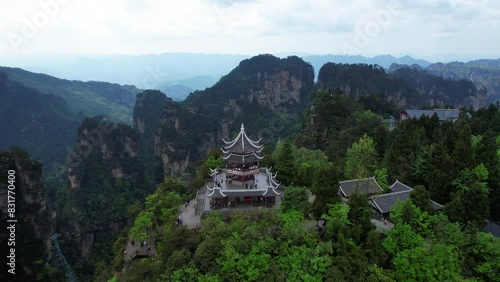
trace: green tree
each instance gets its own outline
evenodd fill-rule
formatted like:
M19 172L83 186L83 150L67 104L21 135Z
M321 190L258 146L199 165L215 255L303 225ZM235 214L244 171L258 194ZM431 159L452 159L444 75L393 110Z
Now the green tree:
M351 148L347 150L347 153L345 166L345 170L344 174L346 179L359 179L369 177L371 176L375 168L377 157L377 153L374 144L373 139L365 134L360 138L358 142L354 143Z
M309 201L309 191L305 187L295 186L289 186L285 188L283 200L281 207L282 207L283 211L295 210L300 212L306 216L310 213L312 209L311 204Z
M298 165L297 170L297 185L305 186L310 187L312 183L314 178L313 178L317 171L323 167L328 165L328 159L326 155L320 150L312 150L302 147L297 150L296 157L296 161Z
M175 192L179 194L181 194L186 191L185 187L177 180L175 180L171 178L165 178L163 182L159 184L158 189L162 190L159 192L163 194L165 194L167 192Z
M152 212L148 211L142 211L136 218L134 222L134 226L131 228L130 233L130 238L135 241L143 241L149 238L150 237L147 231L149 228L153 227L153 224L152 219L153 215Z
M318 218L327 212L327 208L329 204L337 203L341 201L340 197L338 194L338 182L340 179L340 174L338 166L332 164L328 164L319 168L314 175L314 179L312 184L311 191L315 196L312 209L315 217Z
M388 184L388 172L387 168L383 168L379 169L375 169L373 173L377 181L377 182L380 186L386 193L390 192L390 188Z
M429 246L420 246L410 249L403 250L397 253L392 262L394 266L394 276L397 281L457 281L459 278L459 262L456 255L453 251L452 247L440 244L437 244Z
M390 149L387 152L385 161L388 171L390 180L394 180L397 179L403 182L408 182L410 179L413 171L412 166L421 145L422 136L425 135L423 129L419 127L416 120L410 120L403 122L397 129L393 130L393 138Z
M350 206L342 202L331 205L328 205L328 212L325 216L325 237L335 243L335 242L339 241L339 237L342 236L342 238L348 237L349 235L351 223L348 217Z
M456 177L456 175L453 169L450 170L451 159L447 153L444 145L445 144L442 143L435 145L434 150L432 150L429 156L429 160L427 162L427 172L425 176L425 184L428 189L430 193L430 197L440 203L447 203L449 199L452 189L451 184L452 180Z
M465 224L469 222L479 227L484 225L489 215L489 189L486 181L488 178L488 171L484 165L481 164L472 169L465 169L461 171L459 177L453 181L453 185L457 187L458 191L452 196L452 201L445 206L445 212L452 221L456 221Z
M477 264L474 271L477 275L485 281L500 281L500 275L498 275L500 271L500 238L494 237L489 233L477 232L477 243L474 247L474 254Z
M423 185L416 185L410 193L410 198L413 204L414 203L421 211L425 212L427 212L430 214L434 213L434 210L430 202L430 194Z
M498 148L500 147L496 143L496 138L495 134L491 131L487 131L482 137L477 146L475 153L475 164L483 163L489 172L487 181L490 189L490 207L492 218L499 220L500 218L500 161L497 155Z
M390 255L396 256L398 253L418 247L424 246L425 241L423 237L413 231L411 225L404 223L398 223L388 232L388 237L384 240L383 244Z
M296 158L296 148L291 141L286 140L278 146L273 154L273 159L275 163L275 170L277 173L277 177L281 183L285 185L289 185L296 182L297 167Z
M367 200L366 195L357 193L353 193L350 198L348 204L350 208L349 209L348 218L351 223L352 237L357 244L359 244L366 241L367 236L369 232L376 227L371 223L371 219L372 213Z
M225 163L221 156L214 157L213 155L210 155L205 161L204 163L206 168L213 168L211 169L219 168L223 168L225 165Z
M233 234L234 237L223 240L224 249L221 257L217 258L217 262L221 267L220 275L223 280L228 281L232 280L237 281L258 281L265 278L265 274L268 270L271 264L271 256L261 250L258 246L253 246L248 254L242 254L237 251L234 245L240 243L242 239L239 235Z
M174 271L171 277L171 281L188 282L195 281L199 281L198 278L200 277L200 273L198 269L195 266L191 265L186 265ZM207 281L209 280L205 280L203 281Z
M471 129L470 125L466 124L461 130L459 134L457 142L455 143L455 147L452 156L457 172L463 169L471 167L473 163L472 145L471 136Z
M427 145L423 147L422 148L417 155L415 160L413 164L413 168L412 179L413 179L417 182L422 182L426 183L427 179L426 178L429 173L429 162L432 154L435 148L435 144L430 144L432 145Z
M398 200L392 208L393 209L390 215L391 220L396 224L406 224L410 226L412 230L423 237L428 237L432 232L432 228L434 224L435 218L431 216L426 212L421 210L413 203L411 199L406 200L405 202Z

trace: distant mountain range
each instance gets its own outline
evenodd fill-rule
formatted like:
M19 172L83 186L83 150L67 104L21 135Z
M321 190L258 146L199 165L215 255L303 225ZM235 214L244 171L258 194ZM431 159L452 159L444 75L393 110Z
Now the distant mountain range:
M94 81L103 81L136 86L141 89L158 89L177 102L186 98L188 94L196 90L202 90L213 85L223 76L238 66L239 62L250 57L245 55L214 54L165 53L157 55L63 55L28 55L21 58L0 57L0 64L15 67L20 67L27 70L42 73L69 80ZM312 65L317 76L320 68L327 62L356 64L354 63L376 64L387 69L393 63L410 65L417 64L425 68L431 63L424 60L415 59L409 56L397 58L390 55L384 55L372 57L341 55L329 55L305 55L301 58Z
M311 63L315 70L316 75L318 77L319 71L324 64L329 62L333 63L350 64L359 64L378 65L386 69L387 69L393 64L414 65L418 65L425 68L431 64L431 63L425 60L419 59L415 59L409 56L404 56L399 58L389 55L383 55L372 57L367 57L356 55L357 56L341 55L313 55L309 56L303 56L302 58L307 62Z

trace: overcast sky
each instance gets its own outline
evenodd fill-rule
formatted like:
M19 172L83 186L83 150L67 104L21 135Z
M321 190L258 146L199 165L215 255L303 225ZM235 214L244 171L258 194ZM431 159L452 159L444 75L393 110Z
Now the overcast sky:
M442 54L494 58L500 58L500 0L428 0L412 1L354 0L350 1L338 0L293 1L289 0L146 0L1 0L0 19L0 53L52 53L139 54L172 52L223 53L253 55L261 53L330 54L358 54L368 56L390 54L398 56L405 55L431 60Z

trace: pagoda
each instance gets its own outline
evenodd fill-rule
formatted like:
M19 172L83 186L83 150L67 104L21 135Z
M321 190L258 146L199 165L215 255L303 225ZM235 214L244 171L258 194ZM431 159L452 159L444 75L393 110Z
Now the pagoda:
M228 178L229 177L233 183L243 185L247 182L256 180L254 176L260 171L259 163L263 158L260 154L263 149L263 145L259 145L260 139L256 141L251 140L246 134L244 129L244 125L242 123L240 132L236 138L229 142L222 139L225 144L222 149L223 155L222 157L226 164Z
M240 133L231 141L222 140L224 144L221 148L223 158L225 162L225 168L220 168L210 169L213 180L213 185L207 185L209 192L208 197L210 201L210 209L250 206L273 206L276 202L276 198L281 194L275 190L281 185L276 181L276 175L272 175L271 170L267 168L260 168L260 162L265 158L261 154L263 147L260 143L260 139L256 141L249 138L245 132L244 126L242 123Z

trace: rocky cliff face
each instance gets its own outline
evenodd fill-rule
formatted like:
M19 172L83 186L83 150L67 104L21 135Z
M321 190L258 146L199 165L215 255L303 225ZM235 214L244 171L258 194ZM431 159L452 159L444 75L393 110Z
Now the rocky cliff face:
M476 109L498 101L500 101L500 59L495 60L483 60L473 61L466 63L454 62L446 64L440 63L431 64L425 69L430 73L452 79L465 79L470 81L475 85L478 90L478 95L472 98L473 105Z
M263 86L259 89L250 89L250 92L248 96L248 102L252 103L255 99L258 104L265 108L273 110L278 109L282 106L297 104L300 104L301 100L300 90L303 87L301 77L292 76L289 71L281 70L276 73L271 74L265 73L257 73L257 82Z
M154 139L155 153L161 160L164 177L171 177L186 172L190 164L199 159L211 148L215 146L215 140L218 135L217 126L210 116L206 116L191 112L182 108L176 103L169 103L165 108L160 122L160 126Z
M184 172L195 162L205 157L207 152L210 148L219 147L222 138L227 140L232 138L239 130L241 123L245 123L246 130L254 139L263 138L264 143L273 143L280 137L285 137L293 131L293 127L301 122L303 112L308 102L313 85L314 74L312 66L306 63L297 57L290 57L283 60L270 55L261 55L256 57L243 61L232 71L211 88L193 93L182 103L171 102L165 107L160 121L160 125L155 137L155 154L161 158L165 177Z
M388 100L403 108L442 107L448 105L455 107L482 106L484 99L484 91L478 90L471 81L460 79L456 80L433 75L417 66L409 67L410 66L395 65L391 66L388 73L383 69L377 66L369 65L347 65L328 63L321 68L318 78L318 84L319 88L332 90L339 89L355 98L359 98L368 94L384 93Z
M78 141L67 161L68 177L72 189L68 188L59 220L60 231L66 243L60 247L74 256L67 258L76 263L81 263L96 254L110 252L116 232L130 220L129 206L136 201L142 202L147 194L154 188L145 178L144 167L140 161L139 134L133 129L126 125L114 123L98 116L91 118L86 118L78 129ZM106 250L97 250L95 246L106 246Z
M101 171L104 175L111 176L118 178L128 178L137 173L131 170L124 172L122 166L126 163L138 163L139 149L139 141L136 132L128 126L121 124L116 124L101 117L86 118L79 129L78 143L68 155L68 160L67 164L68 170L68 177L72 188L79 188L81 183L93 162L102 161L107 164L105 171Z
M162 182L164 173L161 158L160 159L161 154L157 155L155 151L155 137L160 125L160 120L165 106L169 103L173 103L172 99L166 97L164 93L156 90L147 90L137 95L133 113L134 127L139 133L140 139L140 152L139 157L145 166L147 174L156 182Z
M45 200L42 179L42 165L29 157L28 153L18 150L13 150L9 152L0 152L0 173L4 179L0 183L0 202L1 216L0 243L3 255L8 256L11 247L15 249L16 265L16 277L21 280L36 280L37 275L42 274L45 264L36 263L37 260L49 261L51 254L50 236L54 233L55 213ZM11 212L14 207L13 217L7 219L16 219L14 237L7 234L6 217ZM10 191L15 193L8 194L8 184L7 179L8 171L14 171L14 177ZM6 239L14 238L13 244L7 245ZM15 206L8 207L8 198ZM6 271L2 271L0 278L4 275L10 275ZM1 281L8 281L9 276Z

